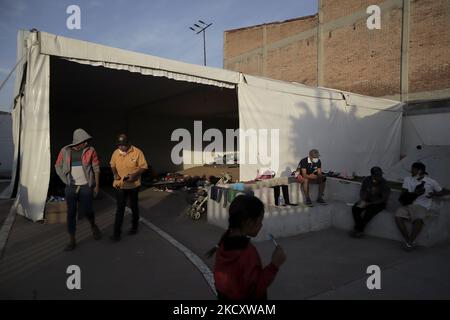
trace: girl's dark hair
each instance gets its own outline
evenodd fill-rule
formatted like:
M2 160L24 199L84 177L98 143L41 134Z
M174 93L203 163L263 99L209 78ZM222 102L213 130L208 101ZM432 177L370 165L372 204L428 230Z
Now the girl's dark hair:
M213 256L220 244L228 235L231 229L236 229L241 227L246 221L251 220L256 220L264 214L264 205L260 199L252 195L239 195L234 199L230 205L229 210L229 217L228 221L229 223L227 231L223 234L218 244L207 252L205 256L209 258Z

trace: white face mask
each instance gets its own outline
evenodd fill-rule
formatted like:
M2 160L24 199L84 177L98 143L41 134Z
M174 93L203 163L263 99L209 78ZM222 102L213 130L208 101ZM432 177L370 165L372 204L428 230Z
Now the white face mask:
M314 163L318 163L319 162L319 158L313 158L310 160Z

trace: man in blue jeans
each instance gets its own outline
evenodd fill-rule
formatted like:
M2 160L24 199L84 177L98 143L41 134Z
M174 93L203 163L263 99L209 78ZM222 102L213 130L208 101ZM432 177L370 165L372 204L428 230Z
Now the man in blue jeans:
M100 170L98 157L95 149L88 144L92 138L87 132L82 129L76 129L73 134L73 142L60 150L55 166L55 170L60 178L66 185L65 192L65 196L67 207L67 226L70 238L69 244L65 248L66 251L70 251L76 248L76 239L75 239L77 215L77 206L79 201L78 209L80 216L86 216L90 223L94 239L98 241L101 237L101 233L98 227L95 223L95 217L93 209L93 198L99 193L99 182Z

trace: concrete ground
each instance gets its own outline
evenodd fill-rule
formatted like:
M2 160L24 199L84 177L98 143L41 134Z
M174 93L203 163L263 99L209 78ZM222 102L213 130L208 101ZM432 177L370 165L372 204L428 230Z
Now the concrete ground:
M0 298L15 299L214 299L213 293L199 271L186 258L183 254L153 231L141 224L140 234L126 237L119 243L113 243L107 238L112 232L114 202L106 193L95 204L99 224L106 235L101 241L93 241L87 222L82 220L78 231L79 245L74 252L62 252L67 239L64 226L32 223L20 217L16 219L0 265ZM269 299L450 299L450 276L447 271L450 264L450 243L428 249L420 248L416 252L407 253L401 250L400 243L371 237L355 240L342 231L331 229L278 240L289 256L269 290ZM184 212L187 206L185 193L180 192L170 193L147 190L140 194L141 215L173 237L200 257L212 269L214 260L204 258L204 253L216 244L223 231L217 227L207 224L205 217L198 221L191 220ZM82 274L82 290L69 291L66 287L66 267L72 264L80 266ZM369 276L366 272L367 266L376 264L381 268L381 290L367 290L366 281ZM264 264L268 263L274 247L270 241L256 243ZM130 221L128 216L123 229L128 230Z
M9 210L13 202L13 200L0 200L0 227L2 226L5 220L9 213ZM0 181L0 195L4 189L6 189L7 186L9 186L9 181L3 181Z

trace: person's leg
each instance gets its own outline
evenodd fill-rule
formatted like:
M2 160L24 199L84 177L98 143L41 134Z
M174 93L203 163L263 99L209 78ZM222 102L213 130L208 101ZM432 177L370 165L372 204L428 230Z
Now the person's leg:
M118 189L117 191L116 189L116 211L114 227L114 233L113 238L117 239L116 240L120 239L121 231L126 203L127 198L126 194L126 190L122 189Z
M275 186L273 187L274 193L274 200L275 206L279 206L280 189L280 186Z
M136 234L138 230L139 224L140 215L139 214L139 209L138 200L139 188L135 188L130 190L129 191L130 202L132 213L132 227L130 233L132 234Z
M65 196L67 207L67 228L69 235L69 239L70 237L69 243L65 249L67 251L73 250L76 245L75 235L76 231L77 207L77 195L75 191L76 186L66 186L65 191Z
M412 222L412 231L410 237L410 244L412 245L422 230L424 225L424 221L421 219L417 219Z
M361 216L364 210L365 209L363 209L359 207L355 204L352 208L352 212L355 224L354 227L354 231L357 232L362 232L361 229L364 229L361 226L362 219Z
M93 233L94 239L99 240L101 237L101 233L98 227L95 223L95 216L93 208L93 189L87 185L80 187L79 196L80 202L80 206L79 210L88 220L90 224Z
M399 230L401 233L406 243L410 244L410 238L408 230L406 225L407 219L402 217L395 217L395 221Z
M310 180L308 178L304 178L304 180L302 184L303 190L305 194L306 197L309 198L310 198L309 191L309 186Z
M284 200L286 205L297 206L297 204L294 204L290 202L289 187L288 185L283 185L281 186Z
M304 178L304 180L302 184L302 186L305 196L305 204L309 206L312 206L312 203L310 198L309 189L310 179L306 178Z
M319 186L319 190L318 199L322 199L323 197L326 185L325 180L326 182L326 178L323 176L319 176L318 182Z
M365 208L365 212L363 218L362 216L360 227L360 232L364 232L364 230L367 225L372 219L372 218L384 209L386 207L383 205L369 205L369 206Z

